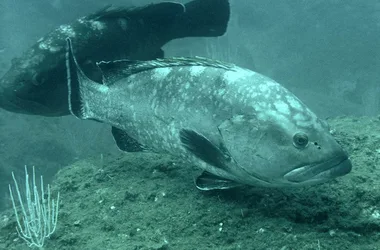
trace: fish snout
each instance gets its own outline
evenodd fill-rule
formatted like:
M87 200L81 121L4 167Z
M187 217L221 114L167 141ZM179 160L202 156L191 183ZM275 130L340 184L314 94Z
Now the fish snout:
M8 86L9 86L9 82L8 82L3 79L1 79L0 82L0 107L8 111L12 112L16 112L18 109L17 105L11 100L14 100L14 95L15 95L12 90L11 92Z
M21 100L17 97L16 92L8 88L4 88L3 82L1 82L0 91L0 108L1 108L10 112L21 113L22 113L22 111Z
M31 92L26 88L22 88L19 86L14 87L12 84L4 80L0 81L0 108L1 108L10 112L25 114L46 115L52 113L50 109L41 103L36 102L32 99L28 99L27 94L24 98L24 93L28 94ZM32 95L29 96L32 97Z

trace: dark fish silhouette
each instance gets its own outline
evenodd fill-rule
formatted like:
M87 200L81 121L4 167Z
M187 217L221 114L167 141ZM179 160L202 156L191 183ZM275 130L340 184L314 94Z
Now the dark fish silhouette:
M65 64L65 56L66 38L72 38L75 44L77 59L83 70L92 80L100 82L102 77L94 63L101 60L131 59L136 60L147 60L164 57L161 47L172 39L190 37L207 37L220 36L225 33L228 23L230 11L228 0L195 0L185 4L170 2L165 2L134 8L117 8L107 7L94 14L83 17L67 25L62 25L42 38L19 58L14 59L11 67L0 81L0 107L13 112L46 116L61 116L69 114L67 98L67 88Z
M95 82L88 78L78 66L68 38L67 67L68 73L69 107L72 114L81 119L92 119L112 125L112 133L119 148L125 151L132 152L148 150L159 153L167 153L187 161L206 171L196 180L197 187L203 190L230 188L240 184L274 187L296 187L325 182L351 172L352 165L347 154L336 141L325 124L289 91L273 80L255 72L229 64L202 58L167 58L140 62L125 60L97 63L103 74L102 83Z

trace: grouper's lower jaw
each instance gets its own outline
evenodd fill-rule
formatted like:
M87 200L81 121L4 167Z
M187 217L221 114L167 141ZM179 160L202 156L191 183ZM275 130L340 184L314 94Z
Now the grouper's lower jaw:
M335 164L330 161L314 165L309 165L300 167L293 170L284 175L285 180L295 184L302 185L306 185L313 184L322 183L340 176L346 175L350 172L352 168L352 164L350 160L346 157L340 158L334 158Z

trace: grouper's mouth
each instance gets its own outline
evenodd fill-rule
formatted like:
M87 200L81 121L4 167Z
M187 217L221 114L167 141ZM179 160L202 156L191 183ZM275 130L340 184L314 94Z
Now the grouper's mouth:
M352 164L347 155L343 154L345 155L335 157L330 159L330 160L319 163L309 165L305 165L301 167L296 168L285 174L284 177L287 181L295 183L317 183L324 182L330 179L333 179L337 177L342 176L349 173L352 168Z

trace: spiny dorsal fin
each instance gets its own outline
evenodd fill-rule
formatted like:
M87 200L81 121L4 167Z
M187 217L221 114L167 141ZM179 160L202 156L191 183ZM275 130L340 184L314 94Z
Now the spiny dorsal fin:
M122 60L110 61L107 62L103 61L97 63L97 65L102 71L104 75L104 83L109 84L118 79L115 78L127 77L141 72L159 68L172 67L195 66L199 66L219 68L230 70L234 71L236 66L232 64L211 59L200 57L174 57L170 58L165 58L147 61Z

